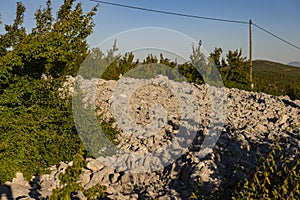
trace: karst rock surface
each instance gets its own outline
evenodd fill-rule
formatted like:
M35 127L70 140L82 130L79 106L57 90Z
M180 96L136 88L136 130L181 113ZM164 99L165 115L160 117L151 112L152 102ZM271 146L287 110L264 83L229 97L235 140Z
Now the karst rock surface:
M299 151L300 137L300 100L291 101L286 95L278 97L262 93L249 92L237 89L223 88L227 99L224 103L226 110L224 123L221 133L215 146L205 157L199 157L199 152L203 140L207 135L211 117L211 94L208 90L209 85L202 85L188 84L193 91L191 94L196 98L186 102L198 105L197 128L197 134L188 150L174 162L160 169L141 173L127 172L112 166L107 166L99 159L87 158L87 165L83 170L78 183L82 185L84 189L89 189L99 183L107 187L106 194L108 199L188 199L198 183L202 182L204 195L208 197L223 187L224 199L232 193L231 188L244 178L254 173L258 163L258 159L268 153L270 145L277 139L284 149L285 154L293 159L298 159L294 152ZM164 82L168 82L169 86L179 84L164 77L144 81L144 85L135 90L131 95L128 107L128 112L135 123L142 127L152 123L155 119L155 115L151 115L151 108L159 104L165 109L164 113L155 113L164 119L162 128L157 133L132 135L127 130L123 130L118 137L119 141L118 147L125 151L142 154L146 152L150 153L173 142L174 138L179 131L182 116L180 112L181 103ZM66 168L73 163L61 163L57 166L50 167L52 173L33 178L31 185L23 179L22 175L18 174L12 182L8 182L1 186L2 192L10 186L14 200L19 197L26 199L34 198L41 199L45 198L51 194L52 189L59 187L58 173L63 173ZM90 87L96 88L92 94L83 101L95 102L95 112L104 122L115 117L111 107L113 103L118 99L114 97L118 81L107 81L100 79L87 80L88 84L82 85L88 92ZM73 95L75 78L70 77L65 84L65 91L62 96ZM123 77L123 89L135 83L135 79ZM113 126L122 130L116 121ZM85 199L84 195L80 193L80 199Z

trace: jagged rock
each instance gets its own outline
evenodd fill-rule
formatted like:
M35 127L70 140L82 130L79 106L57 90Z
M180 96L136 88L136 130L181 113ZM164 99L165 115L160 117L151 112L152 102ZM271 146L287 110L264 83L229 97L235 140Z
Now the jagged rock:
M110 183L114 184L115 183L119 180L120 174L118 173L113 173L115 174L111 174L109 175Z
M91 170L92 172L96 172L103 169L105 167L103 163L100 161L93 159L91 160L87 163L86 168Z
M78 183L79 183L83 186L89 183L91 179L92 172L91 171L87 169L83 169L83 173L80 174L82 175L80 175Z
M66 169L69 165L67 163L61 162L60 163L57 170L58 173L64 173Z
M18 172L17 171L16 176L14 179L13 177L12 184L17 184L25 186L29 186L29 183L24 179L23 174L23 173Z
M224 90L227 96L226 101L226 119L216 146L212 149L205 149L206 157L199 157L199 153L203 140L209 133L209 127L212 117L216 115L211 100L221 90L213 90L212 96L208 90L209 86L205 85L188 84L193 89L196 100L189 98L192 94L190 89L184 90L183 101L177 98L167 86L177 87L176 92L180 92L179 84L164 77L156 79L138 82L142 87L138 87L129 100L129 113L132 119L140 126L146 126L156 119L161 120L151 124L162 129L158 131L145 134L150 129L135 128L137 135L129 134L131 126L121 129L119 121L115 122L113 126L121 130L118 147L126 152L133 152L142 155L155 152L159 149L163 149L170 144L174 149L179 147L179 142L174 141L175 136L180 134L180 123L188 116L180 114L181 104L184 100L188 104L199 105L199 114L197 130L198 134L186 153L173 162L163 168L143 173L133 173L124 171L127 166L121 166L115 169L111 166L107 166L98 159L88 158L86 167L77 182L86 190L98 184L106 185L107 199L187 199L194 190L198 182L202 182L205 196L215 193L221 188L229 188L224 193L224 200L230 192L230 187L238 182L246 175L253 174L256 168L258 158L268 153L270 144L279 137L285 138L280 141L286 151L291 153L299 150L300 141L299 137L300 127L300 100L293 101L286 97L275 97L271 95L226 88ZM83 104L95 103L95 112L101 121L107 121L114 117L111 106L120 98L124 98L136 82L134 79L122 77L124 87L119 89L117 81L107 81L99 79L85 80L79 77L75 79L82 82L82 88L88 95L83 99ZM66 167L72 166L72 162L66 163L61 162L57 169L54 165L50 168L51 174L41 175L38 182L40 187L38 191L42 199L51 195L52 190L59 186L58 174L65 172ZM10 186L15 199L19 195L30 198L29 194L30 185L26 182L21 174L17 174L12 183L8 182L0 187L0 194L10 194L6 190ZM74 78L69 77L64 87L68 90L61 90L63 98L74 93ZM151 169L153 163L141 158L140 163L145 162L144 167ZM165 161L171 158L170 152L165 152L162 157ZM130 156L120 158L120 163L126 163L129 157ZM77 198L86 199L82 193L78 193ZM114 96L117 89L122 92L118 97ZM186 142L184 137L179 137L177 141ZM191 113L196 113L195 108L189 108ZM163 106L152 106L159 103ZM290 157L295 160L295 155ZM189 123L183 126L188 127Z
M25 199L29 200L34 199L29 196L30 190L30 186L28 182L24 179L23 174L24 173L17 172L15 178L13 178L12 182L7 182L3 185L0 185L0 198L3 199L9 199L7 200L14 199Z
M88 200L88 198L84 195L82 191L78 191L77 196L76 194L77 198L79 198L81 200Z
M133 179L132 175L128 173L124 173L121 178L121 184L123 185L131 183L133 180Z

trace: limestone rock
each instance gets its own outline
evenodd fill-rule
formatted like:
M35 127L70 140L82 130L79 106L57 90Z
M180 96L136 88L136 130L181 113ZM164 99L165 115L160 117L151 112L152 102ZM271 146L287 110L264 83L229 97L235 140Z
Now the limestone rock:
M95 159L92 159L94 160L89 161L86 166L86 168L92 171L92 172L96 172L104 168L104 164L102 162Z
M170 80L166 77L159 77L158 79L138 80L138 84L142 85L136 89L129 100L128 112L134 124L143 128L135 128L137 134L129 133L132 127L122 128L118 120L112 125L122 131L118 137L119 143L118 147L127 153L140 158L139 162L130 164L144 164L140 167L152 169L153 163L149 157L143 159L143 155L147 155L163 149L168 146L177 149L188 141L192 143L175 161L155 170L149 170L143 173L136 173L125 171L128 163L129 156L120 157L118 162L126 164L114 167L105 165L100 159L87 158L87 164L79 178L78 182L85 189L89 189L98 184L105 185L108 199L188 199L198 183L202 182L203 191L206 197L217 192L222 188L227 188L223 196L225 200L231 192L231 186L238 183L244 176L253 174L256 170L258 157L268 154L270 144L280 137L282 138L281 143L286 154L291 155L291 159L296 159L295 152L299 151L300 142L299 138L300 130L300 100L293 101L286 97L277 97L265 94L225 88L226 102L217 105L226 107L224 126L220 130L220 135L214 147L202 149L203 139L211 134L209 127L213 116L216 116L218 110L212 100L221 90L215 89L210 93L211 86L182 83L190 86L194 90L181 88L179 83ZM107 121L114 117L112 110L112 105L122 98L128 97L126 91L132 89L137 80L123 76L122 88L118 88L120 82L97 79L84 80L80 77L74 78L69 77L64 87L60 91L63 98L74 93L73 83L76 79L83 83L81 87L87 95L83 100L84 105L95 104L95 112L101 121ZM72 166L72 162L67 163L61 162L57 167L52 165L50 174L45 174L35 178L38 186L34 189L38 192L36 199L45 199L51 195L53 190L59 186L59 174L64 172L68 166ZM12 181L0 186L1 200L12 194L14 199L19 197L32 198L29 193L33 186L25 181L22 174L18 173ZM181 111L187 105L198 105L199 111L197 126L193 126L187 123L188 115L181 115ZM195 127L197 134L194 138L176 137L181 134L182 127L192 131ZM161 160L168 160L172 158L174 151L162 153ZM169 87L177 88L175 93L184 92L180 100ZM78 192L76 198L86 199L82 192ZM155 132L150 131L152 125L161 128ZM195 108L186 108L191 113L196 113ZM117 99L115 91L121 91ZM187 102L184 107L181 102ZM189 98L193 94L195 99ZM203 156L199 156L200 149Z

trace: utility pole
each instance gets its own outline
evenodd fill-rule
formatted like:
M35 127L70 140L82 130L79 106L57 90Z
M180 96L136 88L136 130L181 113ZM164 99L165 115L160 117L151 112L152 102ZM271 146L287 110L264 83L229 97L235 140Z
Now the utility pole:
M250 73L250 79L251 87L253 90L254 85L253 84L252 69L252 21L250 18L249 23L249 57Z

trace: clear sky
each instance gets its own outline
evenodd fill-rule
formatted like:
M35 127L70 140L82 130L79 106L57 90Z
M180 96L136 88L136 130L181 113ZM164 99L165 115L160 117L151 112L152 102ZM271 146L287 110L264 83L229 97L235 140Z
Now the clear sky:
M91 48L109 37L120 32L135 28L150 27L161 27L175 30L185 34L198 41L201 39L204 47L208 52L212 51L215 47L222 47L224 58L228 50L242 49L244 55L248 57L248 52L249 32L247 24L235 24L202 20L140 11L100 4L98 12L94 19L96 26L93 34L88 38L88 42ZM246 21L250 19L255 23L299 47L300 47L300 0L255 0L249 1L243 0L230 0L226 1L222 0L163 0L113 0L112 2L147 8L163 10L207 17L212 17ZM300 61L300 51L253 27L253 59L264 59L286 63L293 61ZM19 0L26 6L25 21L24 25L28 33L34 25L34 13L39 6L44 6L47 0ZM3 24L11 24L15 16L16 0L0 0L0 7L1 19L3 23L0 27L0 32L3 33ZM85 11L89 10L97 3L86 0L81 0ZM64 0L53 0L53 6L55 13ZM150 38L154 36L150 34L146 36Z

